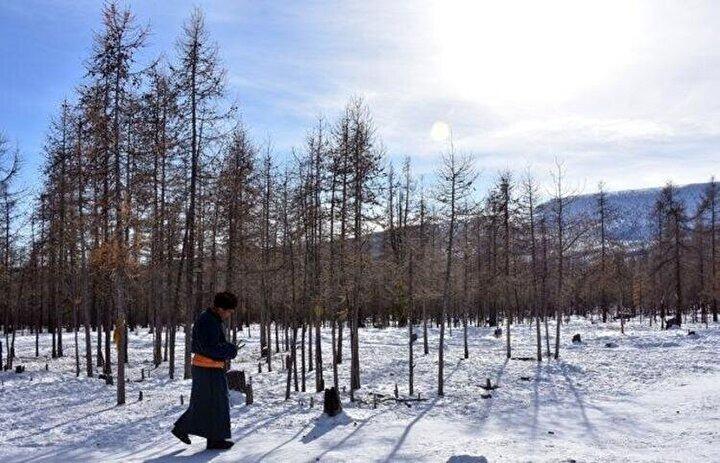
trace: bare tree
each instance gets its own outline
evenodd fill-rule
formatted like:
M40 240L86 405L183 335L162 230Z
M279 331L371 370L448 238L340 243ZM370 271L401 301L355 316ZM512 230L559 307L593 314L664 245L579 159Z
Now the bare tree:
M551 201L551 207L555 229L556 288L555 309L556 327L554 359L559 359L561 325L566 303L566 281L565 271L567 251L574 246L578 241L588 230L583 223L585 217L576 217L568 222L568 209L577 199L577 191L569 191L566 182L566 170L563 162L555 160L555 169L552 174L554 189Z
M454 242L458 216L465 213L460 206L463 202L473 192L473 184L477 176L472 158L468 155L460 155L456 153L451 139L449 149L442 157L442 164L437 173L439 180L439 188L437 199L445 207L445 216L448 222L446 240L443 285L442 306L440 320L440 334L438 356L438 396L444 396L444 354L445 332L445 320L451 303L452 281L452 269Z
M538 249L537 226L537 205L539 193L539 189L536 181L532 175L528 172L522 181L522 190L521 208L524 213L524 225L527 232L528 241L527 246L530 258L531 288L531 294L529 299L532 306L536 324L536 354L538 362L542 361L541 320L545 315L543 311L545 298L540 288L540 275Z
M181 60L174 69L182 109L185 115L183 135L183 142L190 152L190 175L185 224L186 234L183 249L185 264L185 315L184 324L185 334L184 375L186 379L191 377L190 358L191 350L189 334L195 313L197 276L196 256L197 250L196 234L197 230L196 215L197 211L198 185L202 169L202 152L203 136L220 117L217 106L225 91L225 70L220 66L217 45L210 41L205 25L204 16L201 10L195 9L183 27L183 36L178 43L178 52Z
M349 122L349 136L350 195L352 197L353 213L353 278L351 328L351 356L350 383L351 399L354 399L354 391L360 388L360 365L359 342L360 309L362 288L362 279L365 267L365 260L363 255L365 247L364 229L367 215L366 206L375 202L377 188L374 183L381 172L381 160L383 153L377 143L375 136L375 129L368 108L361 99L353 99L348 105L346 111Z

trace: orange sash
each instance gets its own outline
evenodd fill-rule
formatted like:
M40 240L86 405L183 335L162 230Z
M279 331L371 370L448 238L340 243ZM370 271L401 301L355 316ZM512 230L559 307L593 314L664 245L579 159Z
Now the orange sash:
M224 368L224 361L215 360L211 358L195 353L192 359L192 365L200 367L209 368Z

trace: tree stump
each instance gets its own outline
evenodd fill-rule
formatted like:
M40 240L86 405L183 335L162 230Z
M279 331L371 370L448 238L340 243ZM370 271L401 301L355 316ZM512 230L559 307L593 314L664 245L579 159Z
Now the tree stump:
M246 405L252 405L254 400L253 393L252 382L251 377L247 384L245 389Z
M486 378L486 383L483 385L478 386L487 391L488 391L496 389L499 387L497 384L493 385L490 378Z
M21 365L19 365L15 367L15 373L18 374L25 372L25 366Z
M578 343L582 343L581 336L579 333L576 333L572 338L572 343L576 344Z
M334 387L324 390L324 395L323 412L330 417L336 416L338 414L342 411L342 407L337 389Z
M226 373L226 376L229 389L234 391L245 392L247 386L246 382L245 371L231 370Z

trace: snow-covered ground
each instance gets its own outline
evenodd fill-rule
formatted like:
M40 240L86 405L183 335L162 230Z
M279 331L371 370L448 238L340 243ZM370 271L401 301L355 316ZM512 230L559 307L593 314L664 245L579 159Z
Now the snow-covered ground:
M246 347L232 367L252 374L256 403L245 407L243 395L232 395L231 413L234 448L227 453L204 451L204 441L196 437L188 448L167 432L184 408L179 395L189 396L190 381L167 379L167 363L154 371L150 362L152 337L145 329L131 335L127 405L115 407L115 388L96 378L75 377L73 355L58 360L34 359L34 335L19 336L16 350L27 373L0 372L0 462L79 461L227 461L430 461L434 462L531 461L720 461L720 326L689 325L674 331L660 331L646 322L631 321L622 336L617 323L603 325L576 318L564 329L561 359L541 362L505 360L504 338L495 340L489 328L470 328L470 359L462 360L462 329L453 329L448 341L445 398L436 397L437 330L430 330L430 355L422 356L422 338L416 345L416 393L429 400L408 405L386 402L373 409L370 392L392 394L396 381L402 397L407 393L407 368L406 329L361 329L361 401L351 404L343 393L344 413L334 418L322 417L322 394L294 393L290 401L284 401L285 372L279 371L257 373L257 327L252 327ZM534 356L534 327L513 326L513 356ZM487 400L479 398L487 376L500 385ZM348 358L340 369L340 385L348 385ZM72 354L72 334L64 334L66 354ZM49 353L49 336L41 336L41 354ZM572 334L581 333L584 342L577 346L569 342ZM325 383L333 381L329 364L325 363ZM314 390L314 373L308 373L308 390ZM138 382L141 367L146 371L146 381ZM325 355L328 360L329 338L325 337ZM697 336L687 336L687 328L696 331ZM177 342L181 352L182 332ZM137 400L141 390L145 400Z

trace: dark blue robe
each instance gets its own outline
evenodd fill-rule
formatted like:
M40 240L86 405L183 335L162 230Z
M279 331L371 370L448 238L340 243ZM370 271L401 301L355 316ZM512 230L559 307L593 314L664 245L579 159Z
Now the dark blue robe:
M205 368L192 365L192 387L189 408L176 422L175 426L180 432L204 437L210 440L219 440L231 438L228 389L224 368ZM237 347L233 344L226 341L221 317L208 308L197 318L193 327L192 336L192 352L220 361L230 360L237 355Z

